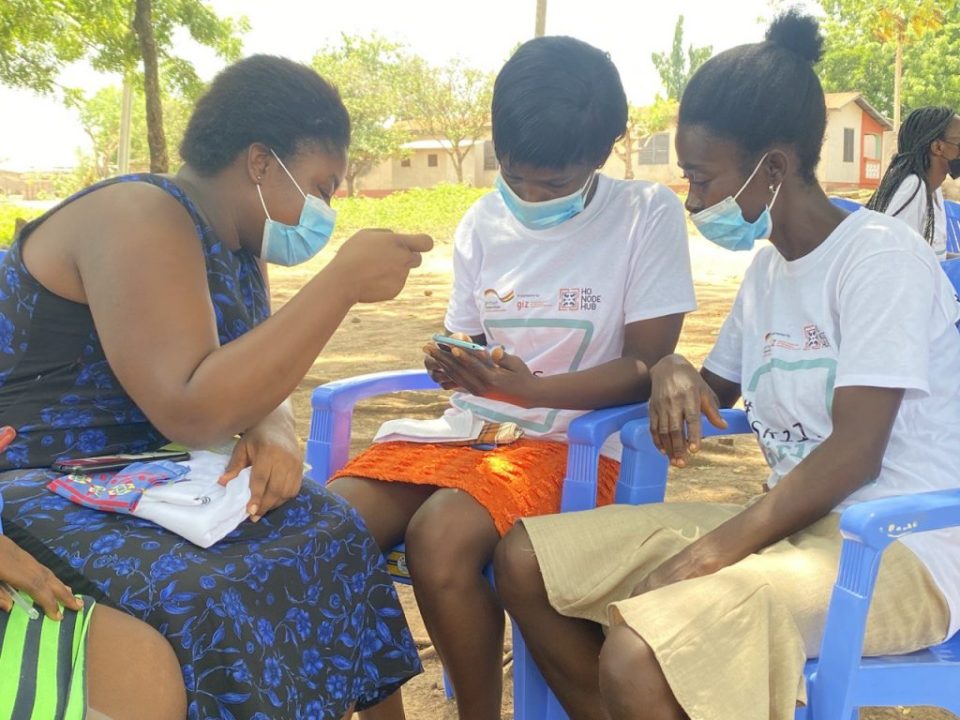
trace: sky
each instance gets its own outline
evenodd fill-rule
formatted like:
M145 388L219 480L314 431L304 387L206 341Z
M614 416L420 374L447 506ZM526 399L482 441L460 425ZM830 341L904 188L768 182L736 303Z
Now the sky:
M207 0L220 16L247 17L251 28L243 37L243 54L272 53L307 62L320 47L337 42L341 34L377 33L406 44L410 50L437 64L459 57L476 67L496 72L515 45L533 36L535 0L482 0L471 4L460 0L349 0L337 3L318 3L307 0ZM762 38L766 21L775 13L776 0L547 0L546 34L573 35L609 52L620 72L630 103L640 105L650 103L662 86L650 58L652 52L669 51L678 14L684 16L685 43L697 46L712 45L715 52ZM78 148L90 147L76 116L56 99L0 86L0 169L23 170L75 166ZM91 92L120 80L78 64L67 69L62 78L63 84ZM212 78L225 62L186 38L176 51L194 63L203 79ZM800 0L797 4L815 9L813 0Z

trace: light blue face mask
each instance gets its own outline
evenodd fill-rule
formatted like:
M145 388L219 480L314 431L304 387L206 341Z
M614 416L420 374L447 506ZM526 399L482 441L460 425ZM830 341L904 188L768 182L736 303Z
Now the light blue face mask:
M771 202L754 222L749 222L744 218L742 210L736 200L753 179L768 154L765 154L735 196L728 196L720 202L692 215L691 220L703 236L723 248L735 251L748 251L752 249L757 239L768 238L772 231L772 220L770 212L776 201L781 185L775 189Z
M267 218L265 222L260 257L272 264L291 266L302 263L312 258L327 244L335 227L336 211L321 199L313 195L305 194L278 156L271 150L272 154L305 199L298 225L292 226L271 219L263 198L262 191L258 183L257 190Z
M545 230L559 225L582 212L585 206L585 197L595 174L591 173L582 188L570 195L540 202L532 202L521 199L500 175L496 176L495 184L506 206L520 223L531 230Z

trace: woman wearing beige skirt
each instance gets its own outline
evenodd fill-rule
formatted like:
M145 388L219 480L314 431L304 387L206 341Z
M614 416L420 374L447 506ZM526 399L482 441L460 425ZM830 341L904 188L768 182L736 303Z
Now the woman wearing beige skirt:
M658 720L792 720L797 703L806 701L803 662L817 654L840 555L839 512L852 503L957 486L960 470L960 336L955 329L960 307L932 251L915 232L892 218L866 210L849 215L832 206L814 176L825 132L826 102L813 68L823 44L815 21L792 12L775 20L764 42L732 48L707 62L690 81L681 102L676 143L678 159L690 186L686 206L702 235L729 250L749 250L758 238L771 243L757 253L714 347L699 374L682 356L668 356L651 368L650 424L655 443L679 468L699 446L701 409L714 424L722 424L717 407L731 407L740 397L770 469L766 493L745 506L693 503L615 506L584 512L524 519L501 541L496 558L497 587L546 679L571 717ZM960 533L952 529L906 537L885 552L868 618L865 654L905 653L943 640L960 626Z

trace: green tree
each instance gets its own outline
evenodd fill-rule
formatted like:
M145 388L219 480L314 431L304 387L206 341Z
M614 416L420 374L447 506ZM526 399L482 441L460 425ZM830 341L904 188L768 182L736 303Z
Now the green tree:
M82 128L89 138L93 148L89 163L81 162L81 167L92 167L93 181L106 178L116 173L118 148L120 143L121 103L122 89L115 86L107 86L89 97L73 98L69 102L77 110ZM138 88L134 90L134 99L131 123L131 167L142 171L150 166L150 151L147 133L147 118L142 89ZM193 103L181 95L169 91L162 94L162 109L165 120L166 138L172 146L177 147L185 131Z
M819 0L825 12L826 47L820 69L825 88L830 91L858 90L865 93L876 106L893 117L895 130L899 128L902 109L933 103L951 104L957 100L959 62L956 51L960 25L960 0Z
M627 128L625 135L614 146L614 151L624 164L624 178L629 180L635 177L633 163L637 151L643 147L645 143L651 136L668 128L677 118L678 102L658 96L651 106L629 108Z
M439 141L453 162L458 182L463 184L463 167L465 160L477 142L487 136L490 126L490 113L494 78L493 74L466 66L460 60L455 60L442 67L431 67L421 60L414 63L413 82L407 105L407 117L420 132Z
M161 73L168 73L170 81L188 92L196 90L200 83L193 65L175 53L175 34L184 29L193 40L214 50L219 56L229 60L239 57L241 46L238 35L247 29L246 19L233 20L218 17L203 0L4 0L0 5L0 82L47 93L65 89L58 82L63 67L74 62L85 61L98 71L120 74L142 88L151 158L151 170L166 173L168 165L162 113Z
M346 174L347 194L353 196L357 187L357 181L384 160L399 153L401 145L411 139L407 125L398 121L412 83L411 63L402 46L378 36L364 37L343 35L338 45L325 47L313 57L312 66L325 78L337 86L351 119L351 146Z
M679 101L689 80L699 67L713 55L713 46L707 46L696 48L691 44L684 53L683 40L683 32L684 16L680 15L676 23L672 47L669 53L656 52L652 54L651 59L660 77L668 99Z

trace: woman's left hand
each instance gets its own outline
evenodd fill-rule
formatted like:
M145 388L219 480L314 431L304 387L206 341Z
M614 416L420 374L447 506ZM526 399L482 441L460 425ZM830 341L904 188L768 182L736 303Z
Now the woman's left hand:
M264 515L297 495L301 487L304 469L303 456L291 418L272 415L245 433L238 442L220 480L220 484L225 484L234 478L246 467L251 467L250 484L251 497L248 506L248 511L253 521L257 522Z
M522 360L518 357L505 353L502 347L496 346L486 351L471 351L453 347L449 352L440 349L436 343L429 343L423 350L437 363L452 383L474 395L502 401L524 407L536 406L534 399L534 387L537 379Z

